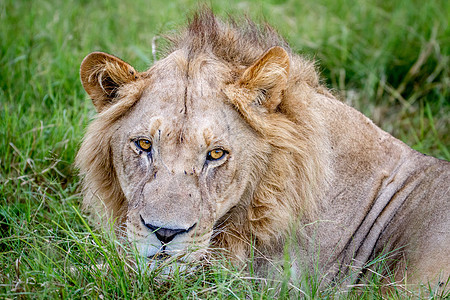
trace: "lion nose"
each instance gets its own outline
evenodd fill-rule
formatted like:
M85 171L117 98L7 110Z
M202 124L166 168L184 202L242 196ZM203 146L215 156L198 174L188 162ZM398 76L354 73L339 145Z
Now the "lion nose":
M196 224L196 223L189 228L187 229L173 229L165 228L153 225L149 223L146 223L142 217L141 215L141 220L145 226L151 230L161 242L163 244L167 244L173 240L176 235L188 232L194 228Z

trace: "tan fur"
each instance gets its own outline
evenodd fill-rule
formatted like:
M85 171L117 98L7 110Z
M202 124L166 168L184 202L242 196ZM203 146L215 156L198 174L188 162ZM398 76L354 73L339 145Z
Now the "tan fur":
M147 71L139 74L129 65L113 56L96 52L86 57L81 66L81 79L99 114L89 127L76 159L83 181L84 203L97 215L104 215L102 221L115 220L117 226L125 228L129 240L136 243L142 255L151 256L160 250L171 255L183 253L195 243L191 258L198 259L210 247L227 250L231 257L246 261L250 253L250 244L254 243L259 254L272 259L281 258L286 237L295 236L304 256L291 258L295 267L314 261L318 256L320 268L331 279L340 276L337 270L345 271L351 265L359 268L382 251L403 247L415 282L434 279L439 274L449 277L449 267L434 264L450 257L448 182L450 175L450 164L417 153L380 129L359 113L339 102L320 84L313 64L290 51L286 43L268 26L260 28L250 21L223 23L206 10L195 15L187 29L178 35L167 37L172 44L167 56ZM150 223L156 227L185 230L165 246L146 225ZM142 137L152 141L152 153L141 152L134 141ZM226 151L225 158L218 161L206 161L207 152L219 148ZM431 243L437 234L436 246L432 246L433 258L420 260L416 258L431 250L420 241ZM403 269L398 272L399 276L406 274Z

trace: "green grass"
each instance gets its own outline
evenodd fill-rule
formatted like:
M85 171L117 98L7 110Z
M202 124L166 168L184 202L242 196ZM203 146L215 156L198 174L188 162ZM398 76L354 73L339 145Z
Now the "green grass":
M72 164L87 124L94 115L94 110L79 82L78 71L81 60L90 52L98 50L114 54L126 60L140 70L148 68L153 62L151 43L153 37L178 28L183 25L187 13L197 7L197 1L185 0L170 1L116 0L91 1L23 0L2 0L0 4L0 281L0 298L173 298L233 298L346 297L357 298L358 293L369 299L381 299L378 284L381 277L375 276L366 287L355 288L350 295L343 295L334 287L318 292L316 276L304 277L295 285L288 280L288 273L273 281L256 278L221 261L212 266L199 268L195 272L181 271L164 276L161 268L151 272L141 265L133 265L138 258L133 251L107 234L92 230L85 224L87 217L79 214L80 201L77 173ZM262 2L255 1L212 1L211 5L220 16L246 13L258 21L267 20L285 36L294 50L318 61L325 83L343 99L373 119L383 128L421 152L450 160L449 104L449 59L450 47L448 21L450 6L448 1L397 0L393 1L274 0ZM397 298L412 296L399 289ZM104 267L96 268L97 263L103 263Z

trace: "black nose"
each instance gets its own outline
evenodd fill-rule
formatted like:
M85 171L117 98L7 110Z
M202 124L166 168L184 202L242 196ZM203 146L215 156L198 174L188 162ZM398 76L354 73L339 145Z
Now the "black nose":
M155 226L149 223L146 223L142 217L140 215L142 223L154 233L161 242L163 244L167 244L173 240L175 236L179 234L188 232L195 227L196 223L189 228L187 229L172 229Z

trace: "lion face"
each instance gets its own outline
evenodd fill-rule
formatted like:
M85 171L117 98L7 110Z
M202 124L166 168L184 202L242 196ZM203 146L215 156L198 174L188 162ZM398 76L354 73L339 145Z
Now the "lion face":
M121 121L112 138L113 163L127 202L126 226L128 239L134 242L142 255L149 257L161 252L171 255L182 253L186 248L203 249L208 246L215 223L240 201L250 177L252 157L259 147L257 137L247 124L241 119L231 105L227 104L218 90L201 77L196 78L189 82L181 81L173 81L173 74L164 74L163 69L154 68L153 72L158 73L158 84L148 84L139 101ZM161 90L160 86L168 87ZM172 66L176 71L178 66ZM197 251L196 256L203 251Z
M85 200L93 202L100 199L106 207L110 216L117 216L123 220L126 226L126 235L143 256L151 257L159 253L178 255L192 248L190 257L196 259L206 251L218 222L237 205L250 205L246 199L251 196L256 174L261 173L261 169L267 159L270 148L261 136L240 113L238 109L245 109L242 102L239 107L230 100L230 95L243 94L261 100L259 88L252 91L250 82L255 76L267 81L257 70L272 70L271 66L254 65L257 71L251 70L243 73L245 88L230 85L237 72L225 64L202 56L189 60L183 51L176 51L144 73L138 75L132 67L115 57L101 53L93 53L84 60L81 69L82 82L99 112L98 118L91 125L77 159L81 170L85 176ZM261 60L267 65L267 56L288 55L280 48L275 48ZM275 70L280 74L278 63Z
M117 220L118 228L126 227L126 235L143 256L150 257L162 253L173 256L190 252L189 258L196 259L204 254L219 227L249 228L248 219L261 220L266 232L277 229L264 219L280 220L280 226L286 225L282 219L270 215L281 210L269 210L270 206L253 199L275 201L286 181L275 178L290 167L275 166L273 174L265 178L267 188L254 191L271 162L269 158L273 149L271 138L286 140L295 138L289 135L265 134L269 130L277 130L271 123L283 124L285 131L293 128L289 122L276 122L281 115L276 112L287 81L289 65L289 55L282 47L272 47L250 64L234 64L220 60L208 51L199 50L196 56L182 48L173 52L144 73L138 73L130 65L111 55L95 52L87 56L82 63L80 73L83 86L90 96L99 114L89 128L77 157L77 164L83 177L84 204L93 207L95 214L106 209L106 216ZM298 149L282 150L288 156ZM289 216L289 212L280 212L279 216ZM259 219L253 215L266 216Z

